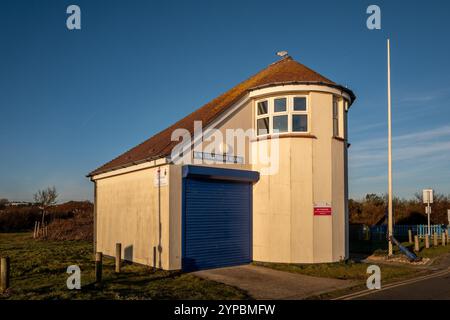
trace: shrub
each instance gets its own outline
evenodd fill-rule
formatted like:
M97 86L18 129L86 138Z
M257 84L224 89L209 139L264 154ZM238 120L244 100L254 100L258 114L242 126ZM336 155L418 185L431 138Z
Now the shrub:
M71 201L63 204L52 206L46 209L46 215L45 220L48 227L48 234L47 239L62 240L92 240L93 234L93 204L87 201L81 202ZM0 211L0 232L14 232L33 231L36 221L42 222L42 212L40 208L36 206L27 206L25 207L8 207Z

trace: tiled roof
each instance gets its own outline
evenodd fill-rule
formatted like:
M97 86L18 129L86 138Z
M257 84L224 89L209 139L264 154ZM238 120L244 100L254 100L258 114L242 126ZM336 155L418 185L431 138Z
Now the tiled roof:
M188 129L193 135L193 129L194 121L201 121L204 128L240 99L253 89L273 85L296 83L301 84L320 84L338 88L348 93L354 99L355 97L352 91L337 84L287 56L264 69L203 106L164 130L109 162L91 172L88 176L92 176L109 171L160 158L170 155L172 148L180 142L171 140L171 135L174 130L178 128Z

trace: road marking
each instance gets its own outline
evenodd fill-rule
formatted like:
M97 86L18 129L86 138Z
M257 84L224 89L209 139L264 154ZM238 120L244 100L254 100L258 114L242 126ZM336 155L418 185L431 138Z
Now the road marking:
M331 300L349 300L360 297L372 294L397 287L406 285L422 281L433 278L439 277L447 274L450 273L450 269L446 269L429 275L427 275L420 277L393 283L387 285L378 290L367 290L369 289L364 290L354 293L348 294Z

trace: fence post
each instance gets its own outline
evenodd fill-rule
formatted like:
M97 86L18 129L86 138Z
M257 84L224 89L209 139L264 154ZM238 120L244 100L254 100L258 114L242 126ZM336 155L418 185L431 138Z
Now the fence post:
M409 243L412 244L413 242L412 234L412 230L410 228L408 231L408 235Z
M425 236L425 248L428 249L430 248L430 239L427 233Z
M95 275L96 283L100 283L102 280L102 252L97 252L95 258Z
M419 252L420 250L419 242L419 238L418 235L415 235L414 238L415 247L414 245L414 251Z
M115 267L115 271L116 273L120 273L121 265L121 243L116 243L116 254Z
M5 292L9 287L10 281L10 261L9 257L3 257L1 258L0 267L0 286L1 292Z
M35 221L34 230L33 234L33 238L35 239L37 235L37 221Z
M438 245L438 239L437 232L434 232L433 237L433 243L434 247L437 247Z

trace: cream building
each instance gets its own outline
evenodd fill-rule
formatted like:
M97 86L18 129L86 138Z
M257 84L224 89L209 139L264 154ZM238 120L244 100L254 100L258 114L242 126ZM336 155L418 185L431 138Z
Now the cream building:
M195 270L242 264L254 261L289 263L318 263L339 261L348 258L347 111L356 98L352 91L328 79L286 56L151 138L89 174L95 185L95 249L107 255L114 255L116 243L121 243L126 260L170 270Z

